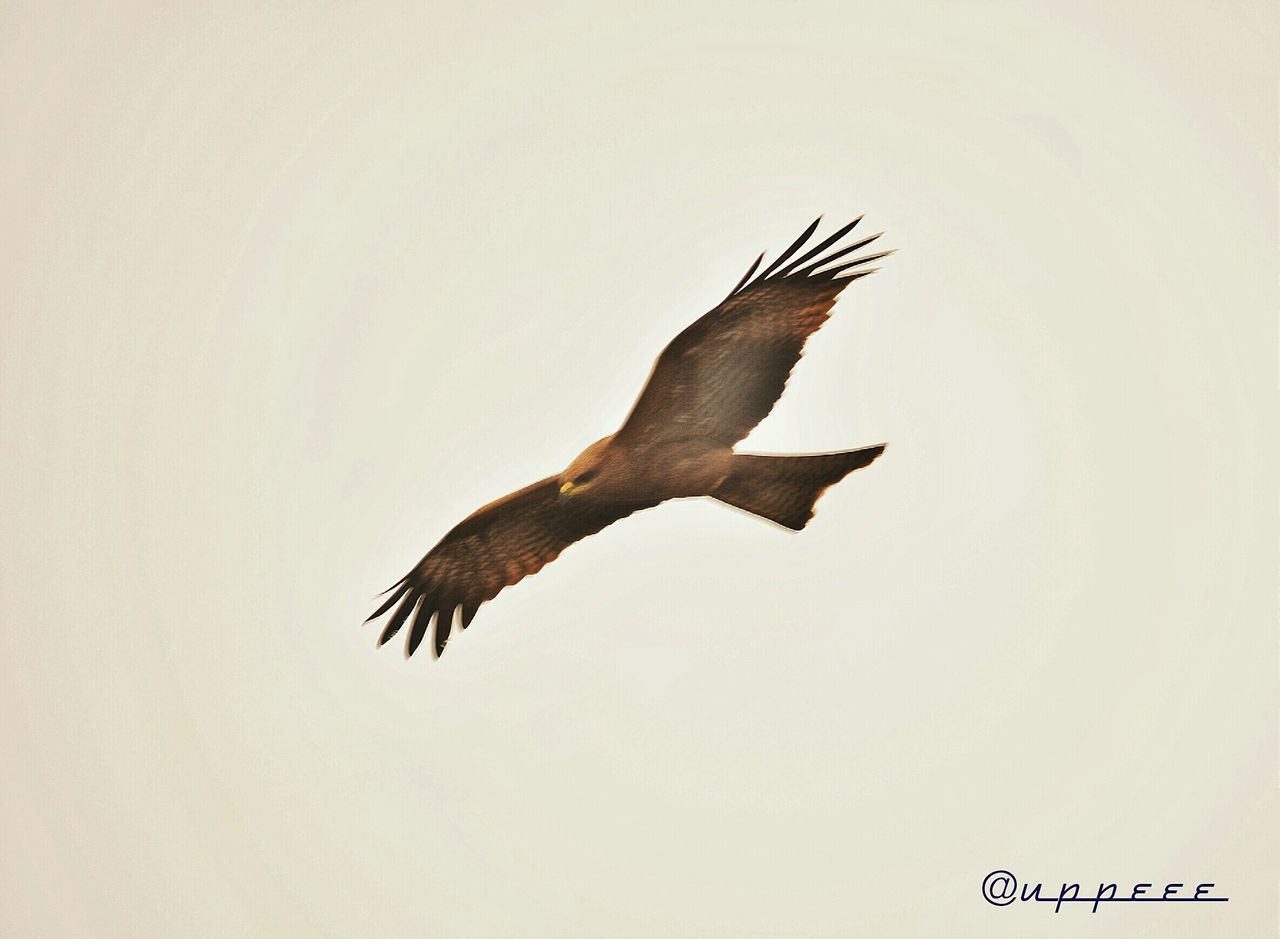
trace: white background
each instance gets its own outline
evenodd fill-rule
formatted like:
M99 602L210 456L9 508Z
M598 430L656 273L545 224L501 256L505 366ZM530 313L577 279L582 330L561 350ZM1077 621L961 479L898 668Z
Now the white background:
M0 17L0 500L3 684L0 688L0 932L13 936L423 936L1274 935L1277 908L1276 529L1276 16L1269 4L684 4L633 5L185 5L8 5ZM668 505L610 528L488 605L440 663L375 648L369 601L474 507L555 470L620 422L664 342L721 298L760 249L780 250L819 212L830 229L859 213L900 252L846 293L750 448L808 452L890 442L887 456L826 494L809 529L795 536L707 501ZM1215 882L1229 904L995 909L979 896L982 875L1001 866L1032 882Z

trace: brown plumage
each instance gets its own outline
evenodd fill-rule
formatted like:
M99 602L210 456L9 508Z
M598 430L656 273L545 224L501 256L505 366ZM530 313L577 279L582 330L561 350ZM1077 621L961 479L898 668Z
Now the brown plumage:
M454 528L398 582L366 623L389 613L379 646L409 624L405 655L413 655L434 619L434 655L442 654L458 612L461 628L469 625L481 604L555 559L566 547L633 513L673 498L709 496L797 531L805 526L821 493L850 472L870 464L884 451L884 445L837 453L795 456L739 454L731 449L771 412L810 335L826 321L839 294L850 282L877 270L863 266L888 255L888 251L843 260L877 239L879 234L830 250L854 229L860 217L797 256L819 225L819 218L760 274L761 254L726 299L683 331L663 350L629 416L617 432L591 445L562 471L481 508Z

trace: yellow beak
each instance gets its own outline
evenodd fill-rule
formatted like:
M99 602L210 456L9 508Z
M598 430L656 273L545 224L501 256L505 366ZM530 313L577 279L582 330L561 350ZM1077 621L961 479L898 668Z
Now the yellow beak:
M571 482L565 482L560 486L559 493L562 495L568 494L574 488L574 484Z

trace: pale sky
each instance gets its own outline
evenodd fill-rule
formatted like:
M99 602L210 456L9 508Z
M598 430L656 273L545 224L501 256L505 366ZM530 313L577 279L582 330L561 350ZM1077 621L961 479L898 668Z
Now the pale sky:
M16 936L754 936L1274 935L1277 920L1276 11L1268 4L658 4L607 12L598 5L142 5L8 4L0 15L0 613L0 845L0 934ZM490 603L440 662L375 647L369 602L474 507L554 471L622 420L662 345L724 295L760 250L780 251L819 212L831 229L857 214L898 253L846 292L748 449L800 453L890 443L885 457L826 493L808 530L794 535L705 500L666 505L613 526ZM994 908L979 894L983 875L1001 867L1034 884L1214 882L1230 903Z

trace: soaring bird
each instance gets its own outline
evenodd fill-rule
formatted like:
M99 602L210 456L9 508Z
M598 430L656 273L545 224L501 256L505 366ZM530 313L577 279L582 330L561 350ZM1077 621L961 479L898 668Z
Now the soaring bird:
M671 499L708 496L793 530L804 529L822 492L852 471L869 465L886 449L884 444L847 451L802 456L737 453L733 447L770 413L811 335L826 321L839 295L850 282L878 270L864 266L893 252L885 251L848 258L880 237L880 233L839 246L861 221L861 216L807 249L821 216L761 272L762 253L721 303L678 334L658 356L647 382L620 429L585 448L564 470L483 506L452 529L394 586L366 623L390 613L377 645L382 646L411 621L405 648L407 657L417 651L434 619L434 656L443 653L458 612L461 629L470 625L480 605L556 558L565 548L634 513Z

